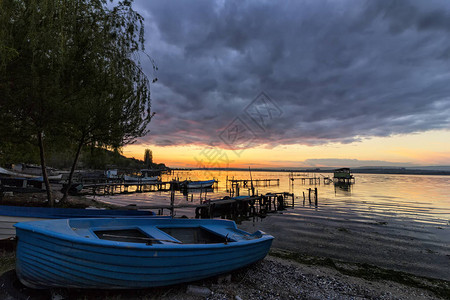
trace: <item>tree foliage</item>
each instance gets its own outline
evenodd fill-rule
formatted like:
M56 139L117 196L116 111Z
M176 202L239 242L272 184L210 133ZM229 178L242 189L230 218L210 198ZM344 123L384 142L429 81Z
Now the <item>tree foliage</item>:
M153 155L151 150L149 149L145 149L144 156L144 163L146 167L146 168L150 168L152 166L153 162Z
M20 131L25 133L24 141L34 142L39 146L42 166L45 174L45 150L49 147L63 150L72 149L74 156L69 184L83 146L117 149L147 133L147 126L152 116L150 109L150 84L139 62L144 49L144 37L143 18L133 10L131 1L121 1L114 5L105 0L3 0L0 4L1 8L0 23L0 55L1 59L0 82L0 113L20 125Z

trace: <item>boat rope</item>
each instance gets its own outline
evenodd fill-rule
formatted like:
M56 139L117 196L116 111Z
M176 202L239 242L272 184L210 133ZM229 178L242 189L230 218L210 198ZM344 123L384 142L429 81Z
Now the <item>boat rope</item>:
M143 237L139 237L125 236L109 234L103 234L102 237L120 238L127 239L136 239L151 242L157 241L164 242L168 242L173 243L182 244L182 242L172 240L158 239L149 238Z

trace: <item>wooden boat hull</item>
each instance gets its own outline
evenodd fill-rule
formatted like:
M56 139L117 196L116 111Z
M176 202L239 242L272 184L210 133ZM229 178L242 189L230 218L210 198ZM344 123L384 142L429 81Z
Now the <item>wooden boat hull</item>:
M14 238L16 233L14 226L15 223L22 222L51 219L74 218L91 218L114 217L130 217L134 216L145 217L154 216L154 213L150 211L122 210L85 209L58 208L36 207L6 206L0 205L0 240Z
M237 229L234 222L222 220L194 220L152 219L132 221L132 227L159 239L164 242L151 244L111 241L107 241L96 238L94 233L104 228L122 229L127 228L125 219L119 219L109 222L105 218L103 223L95 222L95 229L87 229L79 219L65 220L66 227L75 228L70 234L63 233L64 220L51 220L54 224L34 226L39 222L21 223L16 225L18 238L16 271L21 282L29 287L36 288L61 287L115 289L144 288L169 285L201 279L235 270L263 259L269 251L273 238L269 235L258 233L253 236ZM163 239L174 239L160 230L165 227L199 227L213 231L229 241L206 244L182 244L167 242ZM50 233L46 230L50 225L53 229Z

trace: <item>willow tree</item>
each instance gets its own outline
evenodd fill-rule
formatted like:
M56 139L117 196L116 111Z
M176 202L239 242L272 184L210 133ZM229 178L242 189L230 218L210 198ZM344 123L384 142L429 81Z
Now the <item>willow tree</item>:
M54 123L54 117L59 115L59 108L58 102L60 98L59 79L59 71L61 67L57 18L55 14L55 9L53 1L25 1L3 0L0 4L0 42L1 69L0 82L0 103L1 117L11 119L12 127L18 128L20 132L29 133L29 136L23 138L33 141L38 145L41 165L49 202L53 206L53 200L46 170L44 139L49 134Z
M98 147L116 150L126 144L131 143L138 137L147 134L147 126L151 119L149 80L142 70L139 60L139 54L144 52L144 30L142 17L132 9L131 4L126 1L109 10L104 4L101 9L94 10L86 10L83 14L83 20L73 22L73 46L68 49L68 68L64 71L67 95L73 112L67 122L67 132L76 143L75 156L69 178L70 185L82 146ZM86 7L79 2L75 2L74 10L82 10ZM80 62L76 61L79 56L85 59ZM66 189L62 200L66 200L67 194ZM72 66L70 62L77 64Z
M74 149L74 157L68 184L70 186L81 149L85 146L119 149L124 145L147 133L147 126L151 119L149 81L142 70L139 60L139 54L144 52L144 32L142 17L132 9L131 1L123 1L114 6L102 0L60 0L24 1L4 0L0 3L4 14L17 17L2 17L0 26L6 25L7 29L1 31L8 43L0 51L11 53L10 57L16 56L5 63L3 70L9 101L7 111L18 117L23 117L31 121L26 124L35 130L40 152L44 178L46 182L44 140L66 145ZM68 193L66 188L62 201L66 199ZM14 69L16 75L12 76L10 71ZM15 69L18 64L23 69Z

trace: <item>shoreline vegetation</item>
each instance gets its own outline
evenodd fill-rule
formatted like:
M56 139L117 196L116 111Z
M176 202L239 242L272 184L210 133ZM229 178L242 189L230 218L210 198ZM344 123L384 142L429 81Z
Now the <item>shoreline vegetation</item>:
M144 290L115 291L69 290L63 289L43 291L51 296L59 295L66 299L126 299L130 298L147 299L219 299L322 299L329 298L344 299L450 299L450 281L435 279L394 270L387 269L364 263L348 262L330 258L311 255L278 248L273 248L264 260L256 264L234 272L202 281ZM14 244L1 244L0 253L0 274L6 277L15 266L15 257ZM45 201L45 193L6 197L2 200L2 204L36 205ZM78 196L71 196L64 205L72 207L83 207L118 208L115 206ZM0 296L8 295L14 299L17 295L13 296L3 287L0 291ZM193 289L201 292L192 292Z

